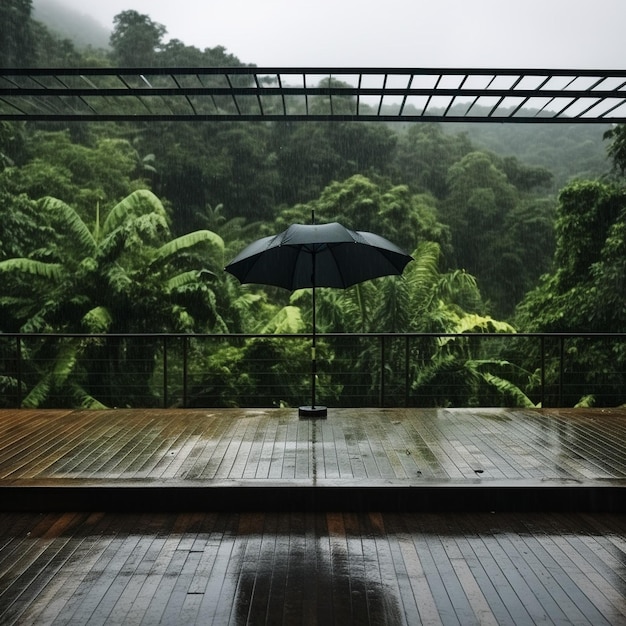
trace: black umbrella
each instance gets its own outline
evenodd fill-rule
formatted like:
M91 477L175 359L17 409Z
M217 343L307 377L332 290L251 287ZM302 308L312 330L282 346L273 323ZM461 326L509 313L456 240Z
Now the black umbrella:
M312 307L313 321L312 344L312 401L310 406L300 407L300 416L326 416L326 408L315 406L315 386L316 368L315 345L316 332L315 303L315 287L327 287L346 288L366 280L388 275L400 275L406 265L412 258L397 246L381 236L368 232L350 230L336 222L325 224L294 224L280 234L262 238L250 244L224 268L244 283L257 283L281 287L292 291L303 288L312 288Z

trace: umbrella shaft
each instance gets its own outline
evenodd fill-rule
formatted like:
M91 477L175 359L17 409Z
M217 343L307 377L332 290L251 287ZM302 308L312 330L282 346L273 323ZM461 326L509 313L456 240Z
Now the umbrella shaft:
M311 390L312 394L311 407L315 409L316 383L317 371L316 364L316 315L315 284L315 255L313 255L313 274L312 281L313 285L312 290L312 337L311 360Z

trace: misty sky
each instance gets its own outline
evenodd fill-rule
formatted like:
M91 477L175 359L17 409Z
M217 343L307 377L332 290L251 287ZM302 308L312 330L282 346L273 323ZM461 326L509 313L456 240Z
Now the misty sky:
M123 10L134 9L168 28L166 39L175 38L201 49L221 45L243 62L266 66L409 67L578 68L622 69L626 64L626 0L369 0L56 0L90 15L111 29L113 16Z

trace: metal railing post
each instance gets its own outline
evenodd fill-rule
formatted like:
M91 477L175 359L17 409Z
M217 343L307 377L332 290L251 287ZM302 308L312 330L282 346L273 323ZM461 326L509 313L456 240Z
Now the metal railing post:
M167 335L164 335L163 338L163 407L167 409L168 403L168 365L167 342Z
M17 386L17 403L16 408L20 407L23 399L22 397L23 393L22 384L22 346L21 337L18 335L16 338L16 352Z
M562 335L559 338L559 360L559 401L558 406L563 406L563 391L564 369L564 345L565 339Z
M545 408L546 404L546 339L545 335L541 335L541 409Z
M187 400L187 388L188 382L187 378L188 372L188 358L187 349L188 347L187 336L183 336L183 394L182 403L184 408L187 408L188 403Z
M410 345L409 338L408 334L405 338L405 399L404 403L405 407L409 407L410 389L410 366L409 362L410 356Z
M385 396L385 337L383 334L381 337L380 350L380 360L381 364L380 375L380 389L379 406L384 408Z

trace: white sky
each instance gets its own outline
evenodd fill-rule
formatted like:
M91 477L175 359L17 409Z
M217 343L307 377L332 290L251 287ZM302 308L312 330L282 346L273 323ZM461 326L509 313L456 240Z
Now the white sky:
M626 0L383 0L377 3L366 0L58 0L63 4L74 7L112 29L113 16L124 10L136 10L168 28L166 39L175 38L201 49L221 45L243 62L264 66L407 67L574 68L623 69L626 64Z

